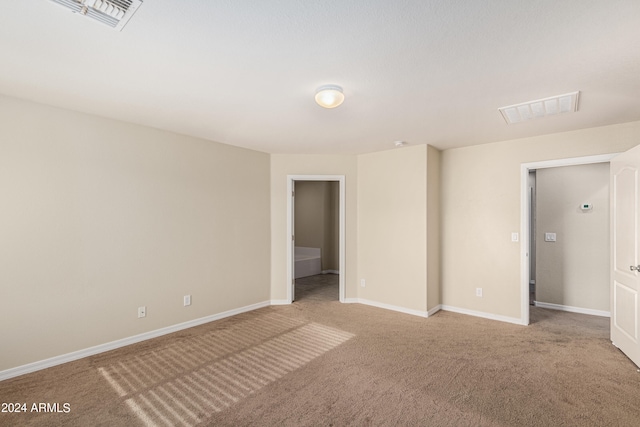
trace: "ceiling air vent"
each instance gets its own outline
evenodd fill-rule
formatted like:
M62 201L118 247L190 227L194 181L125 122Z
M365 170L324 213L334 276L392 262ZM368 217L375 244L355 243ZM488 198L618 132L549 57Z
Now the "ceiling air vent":
M542 118L548 116L574 112L578 111L578 103L579 91L571 93L509 106L498 108L507 124L511 124L538 118Z
M98 21L115 29L121 31L124 26L142 3L143 0L49 0L74 12Z

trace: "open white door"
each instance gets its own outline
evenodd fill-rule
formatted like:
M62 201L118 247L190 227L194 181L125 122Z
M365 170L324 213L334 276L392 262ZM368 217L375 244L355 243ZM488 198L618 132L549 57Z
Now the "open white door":
M640 288L640 261L638 252L640 215L639 175L640 167L640 145L613 158L610 163L611 171L611 198L612 240L611 249L612 253L611 266L612 271L611 296L611 339L614 345L626 354L636 365L640 366L640 343L638 335L640 327L639 318L638 295Z

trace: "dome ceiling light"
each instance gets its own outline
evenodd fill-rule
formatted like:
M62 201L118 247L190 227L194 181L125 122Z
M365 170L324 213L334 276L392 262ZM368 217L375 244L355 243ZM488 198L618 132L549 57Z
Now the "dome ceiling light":
M337 107L342 104L344 100L344 96L343 91L341 87L336 85L325 85L318 88L315 95L315 100L317 104L324 108L328 108L329 109Z

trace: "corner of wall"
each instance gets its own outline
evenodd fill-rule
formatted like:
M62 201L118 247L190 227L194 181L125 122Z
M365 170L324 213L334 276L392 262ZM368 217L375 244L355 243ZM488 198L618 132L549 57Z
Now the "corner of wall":
M427 145L427 309L430 310L440 306L441 302L441 289L442 285L441 281L440 258L441 247L440 228L440 174L441 152L434 147Z

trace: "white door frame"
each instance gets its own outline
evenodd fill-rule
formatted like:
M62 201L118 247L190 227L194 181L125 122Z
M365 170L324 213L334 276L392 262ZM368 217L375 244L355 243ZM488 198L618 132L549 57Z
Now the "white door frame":
M293 194L294 181L335 181L339 182L339 301L345 303L345 281L346 277L345 250L346 233L345 230L346 219L345 175L287 175L287 261L287 303L292 304L292 295L294 256L292 249L292 242L294 233L293 206L292 200Z
M530 320L529 316L529 233L530 227L528 178L530 170L567 166L584 165L598 163L607 163L620 153L607 154L581 157L561 159L528 163L521 164L521 228L520 232L521 238L521 314L520 323L524 325L528 325Z

